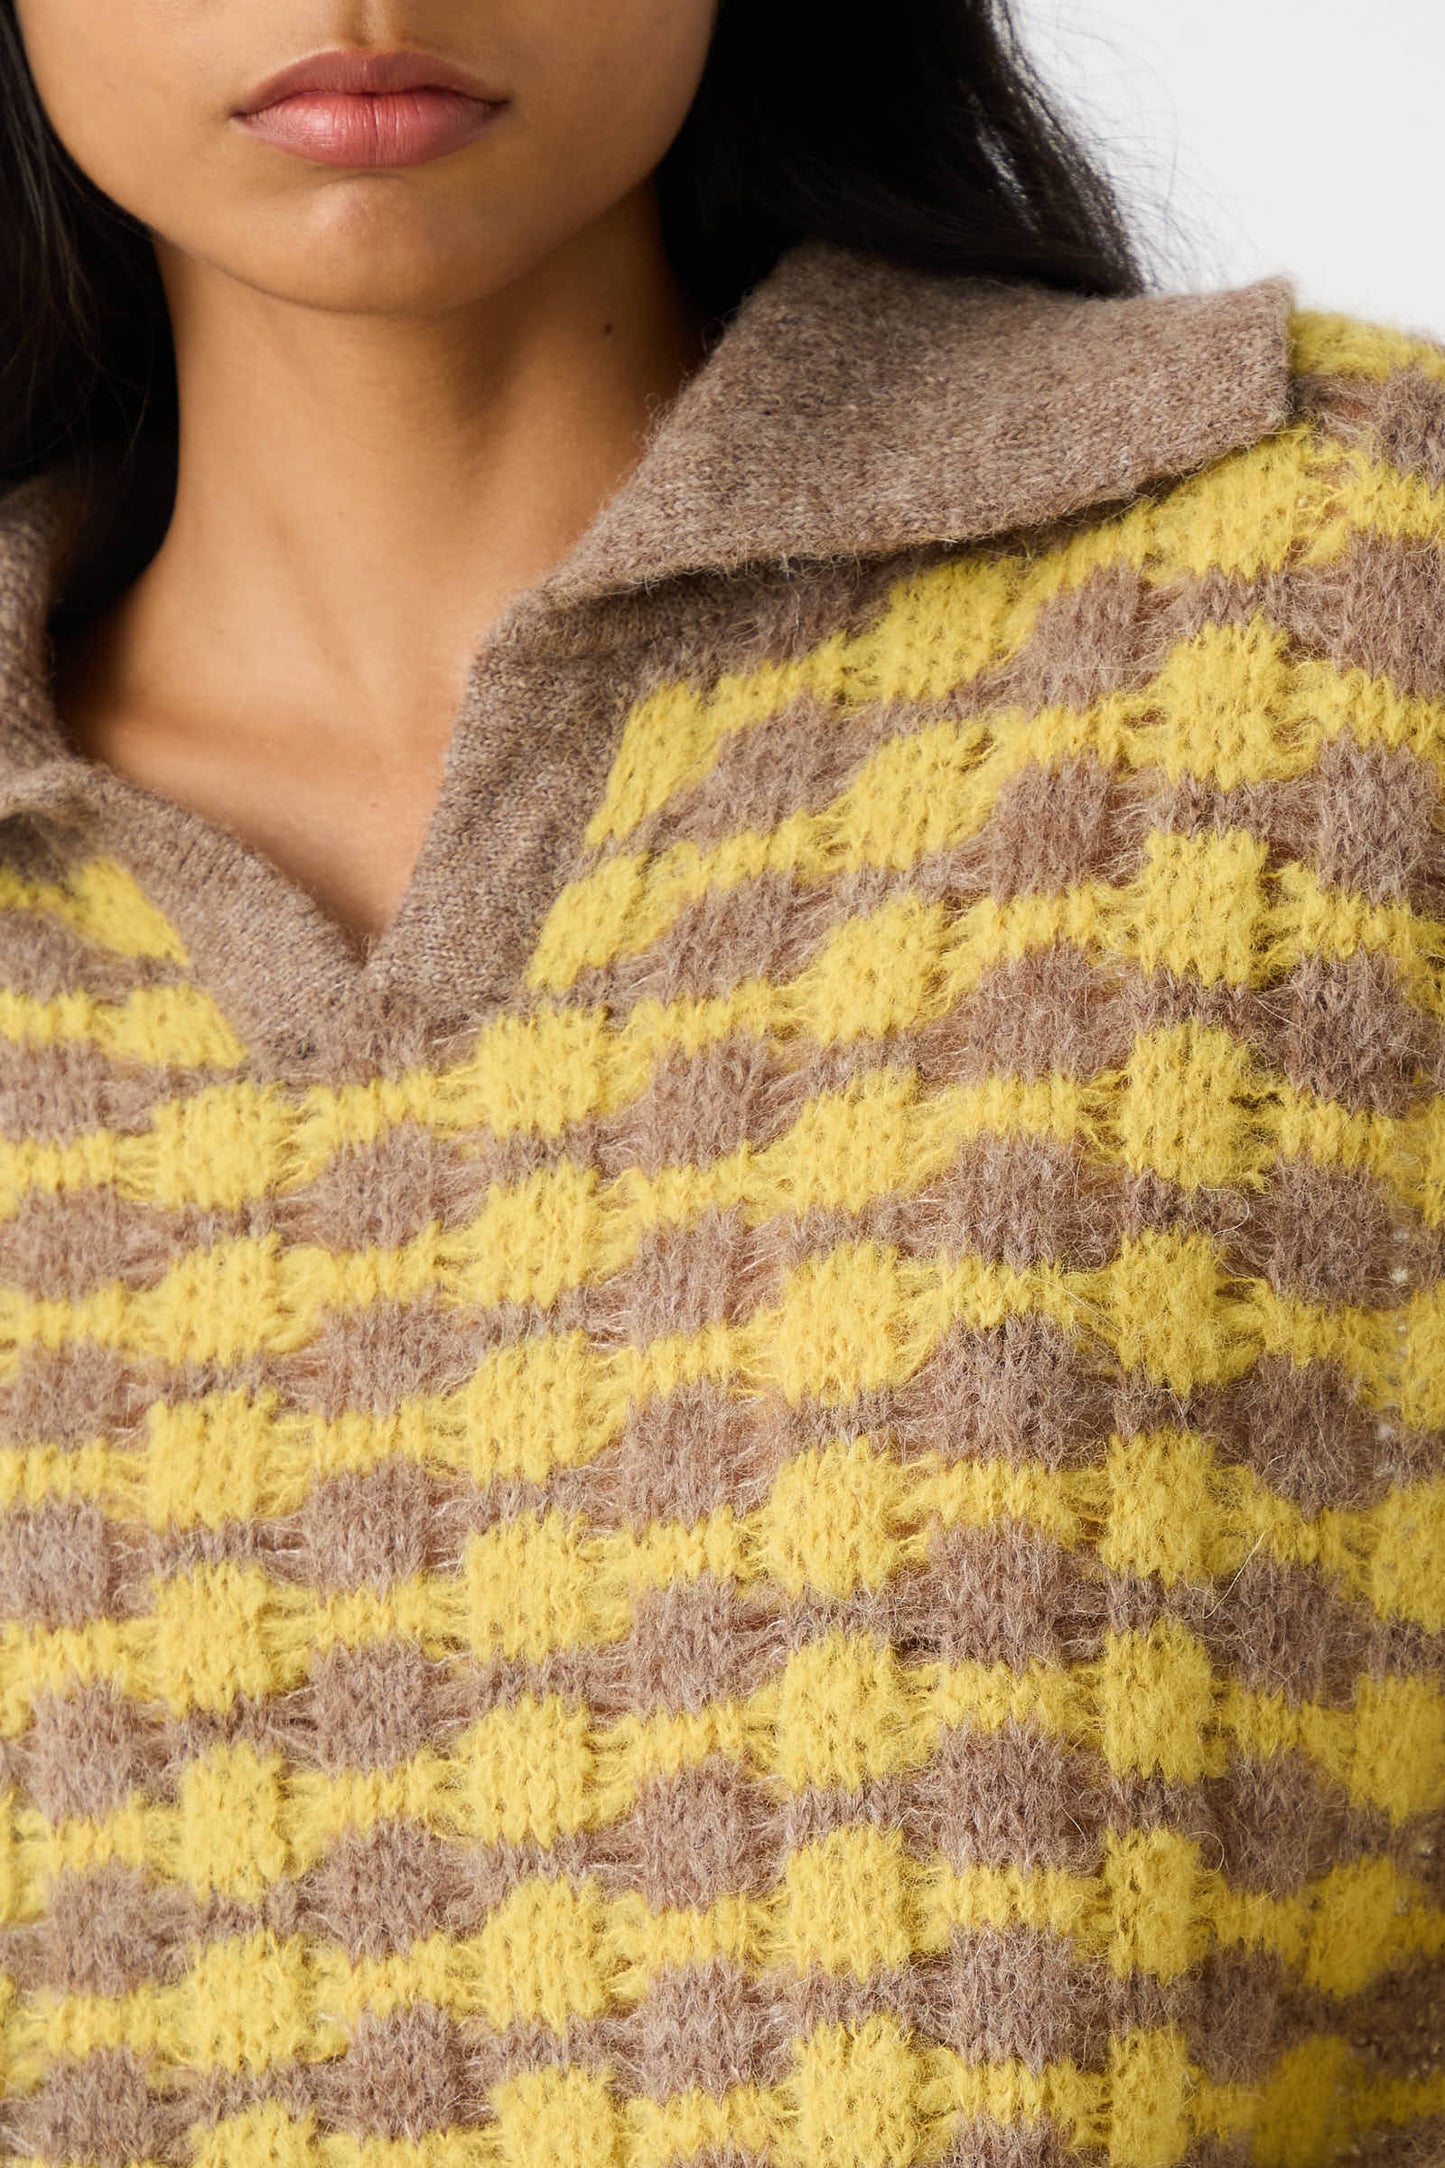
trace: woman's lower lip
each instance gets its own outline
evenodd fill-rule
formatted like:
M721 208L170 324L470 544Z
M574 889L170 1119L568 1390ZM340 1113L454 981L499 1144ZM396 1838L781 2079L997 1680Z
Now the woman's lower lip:
M398 93L368 94L313 91L295 94L238 119L248 132L276 147L318 163L352 167L394 167L422 163L454 151L477 137L503 109L502 105L485 102L448 89L430 86Z

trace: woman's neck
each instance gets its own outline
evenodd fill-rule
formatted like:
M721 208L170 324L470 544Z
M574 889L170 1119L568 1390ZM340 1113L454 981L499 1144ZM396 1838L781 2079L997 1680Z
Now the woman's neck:
M57 706L77 749L229 826L266 852L362 938L376 935L396 908L430 815L470 659L494 618L568 552L639 460L648 428L702 358L702 333L665 264L651 196L638 196L483 305L429 318L360 316L285 305L193 263L161 259L175 332L181 422L174 507L160 548L117 602L67 642L57 667Z
M291 686L310 705L343 698L353 729L391 735L432 713L490 620L564 555L637 462L648 426L701 358L700 330L668 269L650 194L640 194L482 305L427 319L329 314L251 293L195 264L163 263L175 327L181 422L175 505L164 542L131 598L136 649L159 659L184 647L193 685L200 627L227 689L254 670L257 691Z

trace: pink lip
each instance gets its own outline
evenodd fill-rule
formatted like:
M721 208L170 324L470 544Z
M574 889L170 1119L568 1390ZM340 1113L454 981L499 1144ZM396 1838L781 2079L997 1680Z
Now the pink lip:
M418 52L364 53L337 48L290 63L255 88L233 116L248 133L283 150L318 163L356 167L395 167L425 162L461 147L482 132L504 108L507 99L455 64Z

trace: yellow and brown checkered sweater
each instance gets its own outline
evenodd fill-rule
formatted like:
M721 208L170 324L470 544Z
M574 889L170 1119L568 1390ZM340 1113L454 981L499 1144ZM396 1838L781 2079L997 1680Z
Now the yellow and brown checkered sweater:
M758 290L585 543L479 650L437 815L399 919L368 958L240 840L68 752L49 700L46 633L79 498L60 469L18 485L0 518L0 2160L127 2168L1292 2168L1445 2160L1445 352L1347 321L1295 315L1279 282L1219 297L1101 302L924 278L805 248Z

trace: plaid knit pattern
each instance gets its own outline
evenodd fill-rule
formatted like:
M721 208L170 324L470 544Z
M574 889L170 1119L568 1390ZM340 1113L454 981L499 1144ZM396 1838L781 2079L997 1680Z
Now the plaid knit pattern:
M49 837L0 873L0 2160L152 2168L1300 2168L1445 2159L1445 494L1445 352L1339 319L1300 317L1289 425L1193 474L1044 531L821 577L790 646L733 622L725 659L652 685L632 704L579 868L546 915L522 995L434 1058L302 1082L263 1073L135 865Z

